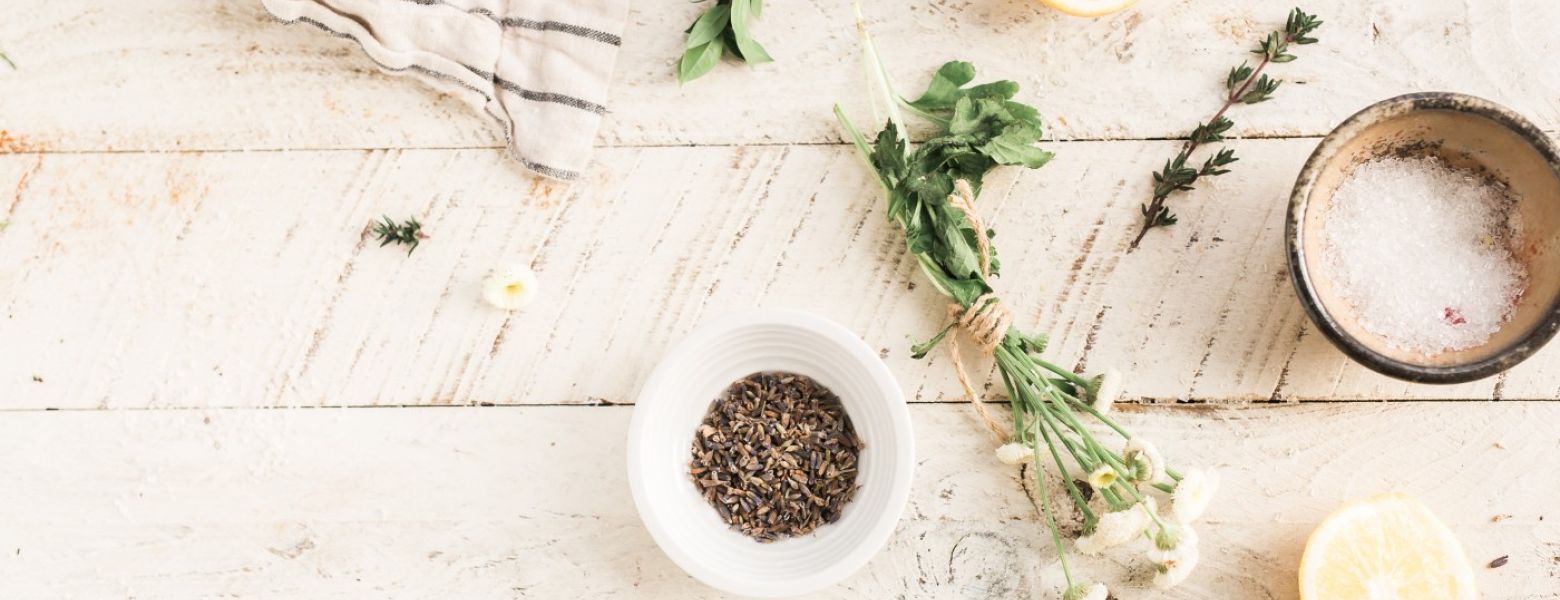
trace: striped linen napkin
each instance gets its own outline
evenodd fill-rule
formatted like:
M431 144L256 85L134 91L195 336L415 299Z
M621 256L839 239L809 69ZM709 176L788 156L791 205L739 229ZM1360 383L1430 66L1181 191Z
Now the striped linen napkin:
M628 0L260 0L269 12L283 22L308 24L336 36L354 39L383 70L410 75L477 105L501 125L511 152L525 167L541 175L562 180L576 179L588 162L594 139L604 112L609 81L626 19Z

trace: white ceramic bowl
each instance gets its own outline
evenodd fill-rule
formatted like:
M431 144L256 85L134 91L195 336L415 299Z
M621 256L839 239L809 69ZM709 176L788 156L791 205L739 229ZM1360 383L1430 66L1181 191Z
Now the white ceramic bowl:
M628 476L637 510L656 542L686 572L707 584L730 593L756 597L788 597L814 591L836 583L861 568L888 541L907 501L914 463L914 442L908 410L898 384L876 353L846 328L814 314L787 310L755 310L733 315L700 328L663 359L640 392L632 419L627 450ZM811 534L763 544L730 529L698 493L688 474L691 447L696 429L711 403L734 381L758 371L788 371L812 377L835 393L840 399L864 445L856 478L860 489L835 523L824 525Z

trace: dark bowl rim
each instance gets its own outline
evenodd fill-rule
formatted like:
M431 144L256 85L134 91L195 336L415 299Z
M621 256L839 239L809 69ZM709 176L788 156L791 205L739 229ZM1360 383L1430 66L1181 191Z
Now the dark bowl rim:
M1489 119L1519 135L1544 158L1555 178L1560 179L1560 152L1552 140L1527 119L1510 109L1484 98L1455 92L1420 92L1393 97L1372 104L1350 116L1326 135L1313 151L1300 171L1290 198L1285 235L1290 278L1304 311L1325 337L1352 359L1376 372L1410 382L1448 384L1475 381L1504 371L1527 359L1552 338L1560 327L1560 294L1551 302L1547 316L1526 334L1493 356L1472 363L1442 366L1419 365L1395 359L1373 350L1345 332L1323 305L1311 284L1300 234L1310 194L1323 165L1335 155L1338 149L1364 129L1385 119L1421 110L1441 110L1470 113Z

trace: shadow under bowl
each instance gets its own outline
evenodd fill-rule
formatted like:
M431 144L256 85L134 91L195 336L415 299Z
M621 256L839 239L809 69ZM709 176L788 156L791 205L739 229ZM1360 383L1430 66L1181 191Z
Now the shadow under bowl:
M1481 98L1455 93L1433 92L1399 96L1371 105L1347 119L1324 138L1302 168L1291 197L1286 226L1289 271L1303 308L1320 331L1350 358L1379 373L1413 382L1458 383L1481 379L1508 369L1535 353L1560 328L1560 154L1551 140L1526 119L1502 106ZM1521 246L1514 255L1527 269L1527 285L1508 321L1484 343L1468 348L1431 354L1395 348L1381 336L1364 329L1355 308L1342 299L1324 255L1323 227L1336 190L1358 164L1389 155L1438 157L1453 166L1489 176L1507 186L1521 221Z

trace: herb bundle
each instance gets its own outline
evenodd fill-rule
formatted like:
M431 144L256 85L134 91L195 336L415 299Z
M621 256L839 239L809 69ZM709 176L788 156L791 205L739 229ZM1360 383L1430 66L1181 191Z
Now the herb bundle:
M728 53L750 64L772 62L772 58L750 34L751 20L761 18L763 0L717 0L716 4L702 14L686 31L688 35L685 51L678 65L679 83L686 83L706 74L717 64L724 53Z
M381 241L380 248L393 243L408 246L408 256L415 250L426 235L421 232L422 224L414 218L409 218L405 222L398 224L387 216L383 216L382 221L375 224L372 233Z
M1236 104L1256 104L1270 99L1282 82L1262 73L1270 64L1291 62L1297 58L1288 52L1291 44L1304 45L1315 43L1317 39L1307 36L1322 25L1323 21L1294 7L1288 18L1284 30L1271 32L1252 52L1261 56L1255 68L1243 61L1241 65L1231 68L1226 77L1224 102L1212 118L1194 128L1176 156L1166 162L1162 170L1153 173L1154 187L1152 199L1140 207L1143 218L1142 226L1130 245L1135 249L1150 229L1172 225L1179 220L1164 204L1172 193L1194 189L1192 184L1201 178L1221 175L1229 172L1226 166L1237 161L1233 149L1225 148L1205 160L1200 167L1187 165L1193 152L1201 146L1221 141L1234 124L1225 114Z
M1182 582L1198 562L1197 541L1190 524L1203 513L1217 485L1217 474L1196 469L1183 474L1169 468L1151 442L1135 437L1107 414L1121 390L1121 375L1114 370L1089 379L1044 360L1045 336L1026 334L1011 325L1012 315L990 285L1000 268L990 241L996 233L982 224L973 205L985 173L1000 165L1043 166L1052 155L1034 146L1042 131L1037 109L1013 100L1019 87L1009 80L970 86L975 70L969 63L951 61L938 70L925 94L912 102L895 94L858 13L857 18L869 72L889 116L885 127L870 143L836 105L835 114L887 193L887 216L904 230L908 249L937 290L949 298L949 323L929 341L913 346L917 359L945 341L964 393L999 438L1012 441L997 448L997 458L1009 464L1051 459L1061 476L1064 493L1082 517L1084 533L1075 548L1090 555L1146 537L1157 584L1167 587ZM1012 414L1012 430L997 425L978 399L960 363L954 328L962 329L995 359ZM1066 600L1106 597L1105 586L1074 578L1052 506L1053 492L1042 469L1033 469L1040 505L1067 580ZM938 126L932 138L913 147L906 136L901 110L915 114ZM1171 512L1161 516L1156 496L1172 495ZM1071 473L1087 474L1075 482ZM1095 433L1107 429L1114 435Z

